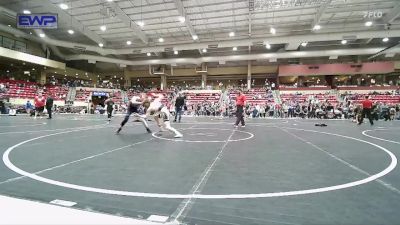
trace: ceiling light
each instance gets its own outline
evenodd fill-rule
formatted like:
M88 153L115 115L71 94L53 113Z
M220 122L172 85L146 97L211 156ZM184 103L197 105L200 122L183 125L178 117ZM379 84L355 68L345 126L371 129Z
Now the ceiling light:
M164 43L164 39L161 37L157 40L162 43L163 41Z
M368 26L372 26L373 22L372 24L372 21L367 21L366 23L365 21L365 26L370 27Z
M270 33L272 34L276 34L276 29L272 27L270 29Z
M67 4L63 3L62 3L58 5L60 6L59 7L64 10L65 10L69 8Z
M233 51L237 51L237 47L233 47L232 51L233 49Z
M27 10L23 10L23 14L31 14L31 11Z
M390 39L386 37L381 40L384 42L388 42L389 40Z
M207 49L205 48L201 50L203 51L201 52L206 53L207 51Z
M5 72L9 73L11 71L8 70Z
M147 56L151 56L151 53L149 52L148 51Z
M266 46L267 49L271 49L271 45L267 43Z
M178 55L179 52L176 50L174 52L175 55Z
M313 30L320 30L321 28L321 26L317 24L317 26L316 24L313 28Z
M30 32L30 36L31 35L34 33Z
M144 22L142 21L138 21L137 24L141 27L145 26L144 25Z
M229 33L229 37L234 37L235 35L235 31L234 33L233 31Z
M306 47L308 43L307 42L303 42L302 44L301 42L301 46Z
M107 29L105 25L101 25L103 26L100 26L100 30L102 31L106 31L106 29Z
M341 43L344 44L342 45L347 44L347 40L342 40Z
M181 16L177 19L182 23L184 23L186 19L184 18L186 17Z
M70 29L69 28L68 33L72 35L73 33L74 35L74 30Z
M100 46L98 47L103 47L105 45L102 43L97 44Z
M32 71L35 71L35 68L32 68Z
M45 35L44 33L40 33L39 35L42 39L43 37L44 39Z
M133 43L131 41L127 41L126 43L127 45L131 45Z
M193 40L197 40L198 38L198 36L196 35L194 35L192 36Z

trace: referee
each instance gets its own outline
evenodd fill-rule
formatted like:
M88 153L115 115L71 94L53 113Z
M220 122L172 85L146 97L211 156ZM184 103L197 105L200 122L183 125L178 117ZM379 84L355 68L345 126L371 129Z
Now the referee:
M240 89L237 97L236 100L236 109L237 107L236 114L236 118L237 116L236 122L234 126L237 128L240 121L242 127L245 127L244 116L244 108L246 100L246 97Z
M173 122L177 122L177 118L179 123L181 122L181 117L184 105L185 105L185 97L180 93L179 92L178 96L175 101L175 118Z
M371 115L373 103L370 99L369 101L369 96L365 96L365 100L362 101L362 106L363 106L361 118L360 119L358 125L362 124L365 116L367 116L369 120L371 125L375 124L373 122L373 120L372 115Z
M54 101L52 97L52 93L49 93L47 97L45 105L47 110L48 116L47 120L48 119L52 119L52 113L53 103Z

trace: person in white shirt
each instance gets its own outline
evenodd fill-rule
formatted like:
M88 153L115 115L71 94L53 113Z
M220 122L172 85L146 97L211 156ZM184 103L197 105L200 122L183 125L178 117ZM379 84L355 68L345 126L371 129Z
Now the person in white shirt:
M163 95L155 95L154 98L146 112L146 117L149 116L153 116L153 117L157 124L160 128L160 131L163 131L163 128L167 129L167 130L172 132L175 134L174 138L180 138L184 136L181 133L171 126L170 118L171 119L172 118L169 111L167 107L162 104Z

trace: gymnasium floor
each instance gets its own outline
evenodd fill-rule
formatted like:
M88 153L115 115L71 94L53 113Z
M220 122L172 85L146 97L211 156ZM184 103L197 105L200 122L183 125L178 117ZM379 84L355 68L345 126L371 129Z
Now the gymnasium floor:
M400 151L400 122L377 122L372 128L368 123L358 126L346 120L324 120L328 127L315 127L316 120L255 119L249 120L245 128L233 129L232 125L233 119L184 118L182 123L173 125L184 133L184 139L173 139L172 134L164 133L147 134L140 123L130 121L120 135L113 134L122 117L114 118L110 125L106 123L104 117L94 116L55 115L53 120L39 119L35 120L24 116L12 117L0 116L0 147L3 160L0 166L0 195L8 196L48 203L57 199L72 202L74 208L134 218L146 219L195 225L215 224L400 224L400 170L396 166ZM154 123L150 122L152 129L156 131Z

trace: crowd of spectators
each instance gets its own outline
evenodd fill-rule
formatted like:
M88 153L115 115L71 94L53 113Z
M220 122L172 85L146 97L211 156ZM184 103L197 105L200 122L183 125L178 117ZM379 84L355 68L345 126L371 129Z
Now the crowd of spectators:
M281 103L276 102L276 98L274 98L272 84L268 84L265 88L255 88L244 92L247 98L247 102L244 108L246 116L250 118L263 118L267 117L284 118L353 118L359 110L360 101L364 99L365 95L369 95L375 104L373 110L375 118L380 119L400 119L399 106L400 108L400 89L388 91L372 91L366 94L362 94L355 91L351 92L349 91L338 95L329 91L318 94L306 94L299 92L289 92L293 94L280 94ZM224 94L210 93L205 92L201 94L191 93L190 90L185 92L186 98L186 104L184 107L184 114L194 116L234 116L236 108L234 101L237 93L233 87L229 87L224 98ZM65 99L70 84L54 85L46 85L42 86L32 82L28 82L11 80L0 80L0 98L12 93L16 96L24 96L24 90L30 90L46 92L51 92L56 100L60 100ZM164 95L164 103L174 112L174 103L177 93L182 92L182 86L171 86L169 89L162 91L156 88L148 88L141 86L134 86L126 91L126 96L128 99L122 99L121 90L110 92L116 103L116 111L123 113L126 108L124 104L129 98L142 92L160 93ZM57 106L54 112L65 113L81 113L87 107ZM77 90L77 99L83 99L87 100L90 92L82 90ZM23 112L25 107L23 106L17 106L17 112ZM76 81L71 85L82 85L82 82Z
M203 102L195 104L193 104L188 107L187 108L187 114L195 116L219 116L224 115L223 109L220 103L217 102L217 103L205 100Z
M355 100L351 97L346 97L346 101L331 103L328 99L320 100L317 98L312 98L300 100L294 99L285 101L281 104L277 103L268 103L260 105L258 104L253 105L247 103L245 112L247 116L252 118L261 117L290 118L310 118L337 119L341 118L348 119L355 118L356 114L361 112L360 107L360 102ZM374 101L373 114L375 119L383 119L387 120L400 119L400 114L399 110L400 106L400 96L397 96L397 101L389 103L384 102ZM365 98L365 95L359 95L364 98Z

